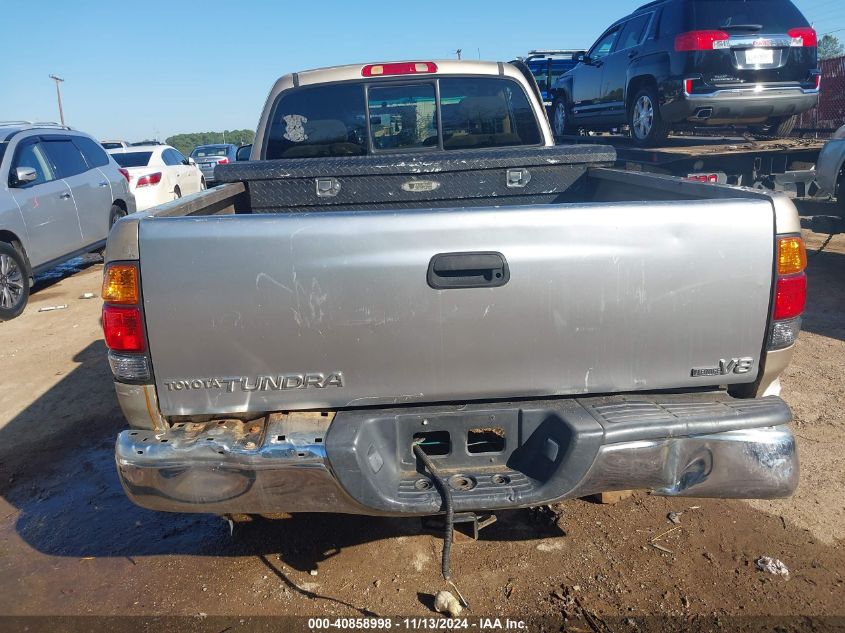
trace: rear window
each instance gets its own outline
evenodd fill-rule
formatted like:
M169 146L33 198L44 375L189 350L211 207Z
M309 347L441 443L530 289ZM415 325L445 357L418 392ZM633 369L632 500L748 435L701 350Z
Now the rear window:
M82 153L89 166L94 167L101 167L109 164L108 156L101 145L90 138L79 136L73 136L73 141Z
M367 92L371 132L374 150L394 150L433 147L438 146L438 134L435 89L435 83L431 82L399 86L393 85L371 86Z
M266 159L364 155L366 152L366 142L367 132L363 83L348 83L333 85L323 85L290 90L282 94L272 116L266 151Z
M153 153L151 152L130 152L126 153L115 153L111 155L120 166L125 168L134 167L142 167L147 166Z
M448 77L414 82L384 82L372 83L356 82L300 88L282 93L272 113L265 154L267 159L348 156L353 156L385 151L413 151L441 148L458 149L540 144L541 135L533 110L520 84L511 80L497 77L468 78ZM439 117L436 86L439 81L441 103ZM442 133L438 128L438 120L442 123Z
M445 78L440 80L441 116L443 131L443 149L484 148L523 145L535 145L541 142L539 127L529 101L519 84L511 80L499 78Z
M692 0L689 4L691 11L691 30L713 30L718 29L739 32L760 32L766 34L776 34L785 33L791 28L808 26L808 22L792 2L785 0Z
M200 147L196 148L192 151L191 156L197 158L220 156L226 156L228 148L220 146L208 146L206 147Z

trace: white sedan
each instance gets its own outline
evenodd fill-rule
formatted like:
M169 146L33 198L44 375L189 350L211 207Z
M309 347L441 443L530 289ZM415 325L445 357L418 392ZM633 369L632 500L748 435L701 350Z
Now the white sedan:
M130 188L135 197L138 211L143 210L207 188L205 180L200 170L191 159L187 158L173 147L166 145L141 145L114 149L108 151L120 166L122 171L129 182Z

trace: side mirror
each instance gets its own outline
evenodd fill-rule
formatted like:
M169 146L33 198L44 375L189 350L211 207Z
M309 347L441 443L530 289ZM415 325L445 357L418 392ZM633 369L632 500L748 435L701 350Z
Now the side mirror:
M33 182L37 179L37 173L35 169L31 167L17 167L14 176L15 183L21 185Z
M576 62L583 63L589 65L591 62L589 55L585 52L579 52L574 55L574 59Z
M236 161L246 161L250 160L250 156L253 145L249 144L250 145L244 145L238 148L236 154Z
M186 158L183 162L183 164L193 166L197 165L194 159L189 157L190 158Z

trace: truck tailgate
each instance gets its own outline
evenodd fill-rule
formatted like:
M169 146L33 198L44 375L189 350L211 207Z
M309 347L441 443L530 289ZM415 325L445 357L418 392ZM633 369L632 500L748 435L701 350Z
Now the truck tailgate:
M773 208L767 200L740 200L551 205L527 207L152 218L140 222L141 279L149 344L161 410L165 415L250 412L681 388L754 381L769 315L773 260ZM502 254L508 272L488 287L433 288L429 269L434 255L454 253Z

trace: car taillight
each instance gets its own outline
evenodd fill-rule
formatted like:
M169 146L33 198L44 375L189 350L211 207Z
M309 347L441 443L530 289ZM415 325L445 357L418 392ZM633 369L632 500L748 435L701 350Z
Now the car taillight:
M821 84L822 78L821 74L815 76L815 88L816 90L820 90L820 86Z
M361 73L363 77L393 76L398 75L430 74L437 72L437 65L433 62L395 62L397 63L374 64L367 65L363 67Z
M105 269L101 296L106 303L135 305L139 303L138 269L134 264L111 264Z
M777 282L774 317L775 320L780 320L794 318L801 315L803 313L806 301L807 285L806 275L802 273L794 276L779 278Z
M715 184L719 182L719 175L714 173L709 174L689 174L686 179L695 181Z
M726 49L730 47L729 40L730 36L727 32L716 30L700 30L681 33L675 37L675 51L698 51L722 49Z
M118 170L125 179L126 179L127 183L130 182L131 178L129 173L127 169L123 168L119 168Z
M102 317L102 324L105 342L109 352L109 363L115 378L122 381L136 382L149 380L151 376L149 359L146 354L147 347L140 291L139 271L136 262L109 263L105 268L102 295L104 302Z
M151 174L146 175L139 178L136 183L136 187L148 186L157 184L161 181L162 177L162 172L156 172Z
M226 157L222 157L224 158L219 159L218 164L227 164L230 162L228 158Z
M807 279L805 271L807 261L805 248L802 238L795 236L791 236L778 239L777 268L773 314L773 321L768 346L770 350L786 348L794 343L800 331L802 314L805 308L807 293Z
M110 350L125 352L143 352L146 348L143 324L140 308L105 305L103 309L103 328L106 345Z
M816 30L810 27L809 27L791 28L787 33L791 40L790 45L796 47L817 47L818 42Z

